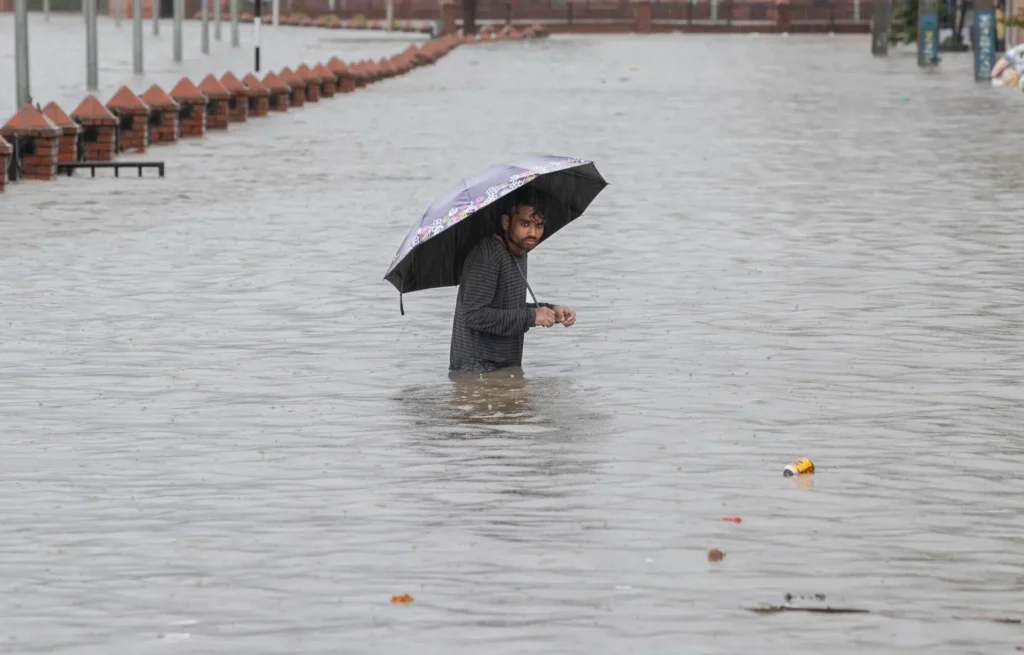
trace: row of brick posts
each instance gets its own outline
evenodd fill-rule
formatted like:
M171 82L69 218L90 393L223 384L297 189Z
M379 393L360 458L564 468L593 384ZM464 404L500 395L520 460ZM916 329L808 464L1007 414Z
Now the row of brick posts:
M8 181L8 169L16 169L18 179L51 180L57 177L59 162L90 161L112 161L121 151L145 152L150 145L173 143L180 139L203 137L208 131L228 129L229 125L280 112L353 91L379 81L407 73L417 67L434 63L459 45L506 39L526 39L547 36L538 25L521 29L510 27L485 35L449 35L410 47L396 55L376 61L363 61L347 64L335 57L324 63L265 73L262 79L251 73L240 80L229 71L219 78L209 74L197 84L183 77L169 92L154 84L139 96L127 86L121 87L105 105L91 93L68 115L53 101L43 108L26 103L0 129L0 193Z

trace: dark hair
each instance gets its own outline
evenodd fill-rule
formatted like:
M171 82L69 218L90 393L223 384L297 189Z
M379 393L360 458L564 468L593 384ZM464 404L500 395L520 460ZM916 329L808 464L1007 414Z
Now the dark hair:
M533 210L531 217L538 217L546 222L547 218L543 207L538 203L534 202L520 201L511 206L506 213L511 216L518 212L519 209L523 207L531 207Z

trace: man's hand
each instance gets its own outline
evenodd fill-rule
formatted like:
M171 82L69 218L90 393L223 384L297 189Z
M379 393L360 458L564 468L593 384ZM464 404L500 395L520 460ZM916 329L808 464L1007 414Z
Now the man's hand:
M549 327L553 326L556 322L560 322L555 311L547 307L537 307L535 310L535 326Z
M561 323L563 326L568 327L572 326L575 322L576 318L576 313L570 308L562 306L556 306L554 309L555 318L556 322Z

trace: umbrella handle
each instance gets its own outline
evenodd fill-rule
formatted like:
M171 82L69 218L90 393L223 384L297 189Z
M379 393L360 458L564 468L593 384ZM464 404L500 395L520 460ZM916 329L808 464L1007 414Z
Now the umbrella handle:
M510 255L526 286L530 294L533 299L535 307L539 307L539 303L535 295L526 278L526 277L517 261L510 251L508 251Z

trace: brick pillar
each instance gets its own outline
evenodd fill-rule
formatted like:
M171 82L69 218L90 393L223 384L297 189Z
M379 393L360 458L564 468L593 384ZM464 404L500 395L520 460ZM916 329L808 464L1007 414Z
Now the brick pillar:
M454 2L450 0L444 0L441 4L442 35L455 34L457 30L457 25L458 5Z
M71 118L83 128L83 156L86 161L113 161L118 122L116 117L93 95L88 95L71 114Z
M334 96L337 90L337 86L334 75L327 67L322 64L318 64L311 70L319 76L321 81L320 86L320 97L329 98Z
M289 98L291 89L279 76L272 72L268 72L264 77L262 84L270 91L269 102L269 108L274 111L281 112L288 111L290 104Z
M340 93L348 93L354 91L356 87L355 78L346 64L333 56L327 63L327 68L335 75L335 81L336 91Z
M206 130L206 109L207 97L187 78L182 78L169 94L173 100L179 104L179 114L178 121L181 138L202 137Z
M651 2L648 0L637 0L634 4L635 28L635 32L643 34L651 32L652 13Z
M301 64L294 73L304 84L303 88L306 99L310 102L319 102L320 78L305 64Z
M261 117L267 116L269 109L269 104L270 90L265 87L251 72L243 78L242 82L246 86L248 94L248 112L250 116Z
M203 78L198 88L207 98L207 130L214 129L227 129L229 122L229 107L231 95L221 82L211 74Z
M247 87L231 73L227 71L219 80L221 84L230 94L228 109L228 117L230 122L246 122L249 114L249 91Z
M56 177L58 156L59 138L62 132L49 118L30 104L25 104L0 130L0 136L9 141L18 140L19 158L24 179L35 180L51 180Z
M289 105L293 107L302 107L305 103L305 82L300 78L289 68L285 67L280 71L279 76L282 81L290 87Z
M150 107L149 126L150 143L174 143L178 138L179 104L158 86L154 84L139 98Z
M81 130L80 126L64 113L62 109L54 102L50 102L43 110L44 114L58 127L63 131L59 139L58 156L60 162L76 161L78 157L78 136Z
M118 117L120 133L119 146L119 151L133 150L140 153L144 153L149 143L149 107L125 85L107 102L107 108Z

